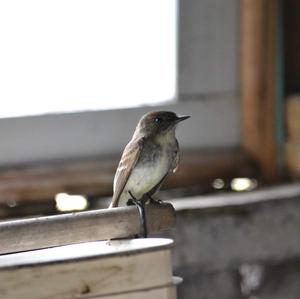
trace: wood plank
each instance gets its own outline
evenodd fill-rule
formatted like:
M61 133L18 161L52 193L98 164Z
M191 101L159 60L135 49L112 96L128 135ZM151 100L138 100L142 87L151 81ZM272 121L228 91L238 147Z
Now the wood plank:
M300 141L287 140L285 144L285 156L287 169L289 173L289 177L295 180L300 180Z
M286 132L287 138L289 141L293 141L300 142L300 96L299 94L295 94L286 98L285 106L285 110L286 114L285 113L286 125Z
M263 178L267 181L273 181L277 179L277 164L275 134L275 48L276 18L277 8L274 0L261 1L259 0L243 0L241 3L241 49L241 106L242 142L243 148L260 166Z
M112 192L112 184L119 157L116 158L112 157L102 158L86 160L67 161L59 163L46 163L35 165L4 169L0 170L0 205L4 206L12 202L16 205L27 202L45 201L53 200L55 194L62 192L73 194L82 194L90 196L110 196ZM219 177L228 178L238 176L252 176L257 174L256 168L253 162L244 154L238 150L235 149L231 150L195 151L186 152L182 154L178 171L169 177L164 187L168 188L197 185L211 183L215 178Z
M261 50L263 42L263 32L262 28L264 24L263 17L263 1L255 0L256 1L244 0L241 3L241 32L240 36L241 40L240 66L241 78L241 107L242 119L241 117L242 140L243 146L247 152L253 156L257 161L260 154L259 146L260 140L260 128L258 125L261 121L261 114L257 113L259 110L260 102L262 97L263 71L263 56Z
M0 294L8 299L22 298L26 299L57 298L96 298L100 297L109 298L132 298L118 295L137 292L142 293L147 290L173 286L172 273L171 252L172 240L168 239L148 238L150 239L135 239L123 240L90 242L86 243L12 254L0 256Z
M110 209L96 210L44 217L38 217L19 220L0 222L0 254L63 245L90 241L129 237L137 234L141 231L138 211L135 206ZM146 216L147 226L149 233L169 229L175 224L175 216L174 209L171 204L164 204L160 205L146 205Z
M225 192L227 193L209 195L188 197L171 200L169 201L174 207L176 211L202 209L218 209L228 207L235 207L251 205L258 204L265 202L274 201L272 202L286 200L293 198L300 198L300 184L289 184L263 188L249 192L240 192L236 193L232 192Z

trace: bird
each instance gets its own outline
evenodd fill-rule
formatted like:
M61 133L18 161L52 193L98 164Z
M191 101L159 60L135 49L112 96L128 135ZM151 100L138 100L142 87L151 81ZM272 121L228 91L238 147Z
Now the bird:
M131 139L124 149L114 177L113 188L113 195L109 208L135 204L139 209L142 225L144 229L143 235L146 235L144 204L149 201L153 203L159 203L153 197L159 190L168 175L177 170L179 159L179 146L175 134L175 130L178 123L190 117L186 115L180 116L170 111L151 111L142 116L138 123Z

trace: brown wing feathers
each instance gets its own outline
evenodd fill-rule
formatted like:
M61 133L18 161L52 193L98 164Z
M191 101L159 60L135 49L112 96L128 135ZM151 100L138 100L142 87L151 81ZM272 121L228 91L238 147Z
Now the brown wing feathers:
M112 200L110 207L114 207L118 206L119 199L124 189L130 175L138 160L140 156L141 150L142 152L144 142L144 138L140 138L139 140L134 140L127 144L122 155L114 180L114 192Z

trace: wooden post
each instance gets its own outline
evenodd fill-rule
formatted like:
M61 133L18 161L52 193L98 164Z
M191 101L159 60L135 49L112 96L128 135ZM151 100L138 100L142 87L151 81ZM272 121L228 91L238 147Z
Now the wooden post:
M243 0L241 4L241 107L242 145L244 150L259 164L263 178L267 181L274 181L277 176L277 163L275 133L275 44L276 14L276 0L270 0L263 1L259 0Z
M32 218L12 221L0 222L0 254L64 245L90 241L130 237L141 232L138 210L135 206L89 211L53 216ZM171 228L175 222L175 213L172 204L150 205L150 204L145 207L148 232L155 232Z

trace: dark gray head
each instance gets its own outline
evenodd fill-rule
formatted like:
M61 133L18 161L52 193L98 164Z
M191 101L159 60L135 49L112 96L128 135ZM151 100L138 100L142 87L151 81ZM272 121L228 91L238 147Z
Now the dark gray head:
M173 128L180 122L190 117L191 116L177 116L174 112L166 111L153 111L143 115L139 122L137 126L137 130L138 129L145 134L149 135L152 134L157 134L168 131L169 129Z

